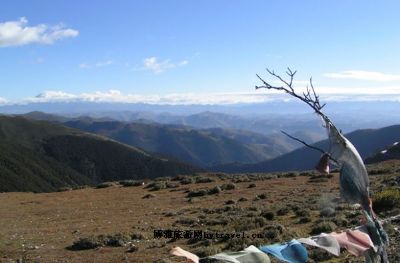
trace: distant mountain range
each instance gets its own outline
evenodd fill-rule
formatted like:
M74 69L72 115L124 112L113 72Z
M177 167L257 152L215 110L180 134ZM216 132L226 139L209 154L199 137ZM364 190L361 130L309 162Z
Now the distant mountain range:
M61 187L87 184L91 185L106 181L112 181L126 179L152 178L164 176L171 176L179 174L190 174L201 170L190 165L173 160L154 156L134 147L125 145L99 135L94 135L65 127L59 124L33 120L21 117L0 116L0 191L32 191L39 192L54 191Z
M249 172L263 172L286 171L297 171L314 169L314 168L320 157L320 153L307 147L303 147L273 159L253 164L247 164L235 163L224 165L219 165L209 168L212 170L232 173ZM386 146L400 140L400 124L379 129L374 129L358 130L345 135L356 147L363 159L374 155ZM313 145L322 149L328 149L329 145L328 140L324 140ZM397 144L393 150L393 155L397 151L398 147ZM379 158L380 155L374 158ZM366 159L372 161L373 159Z
M23 114L33 111L38 111L70 117L87 116L94 118L109 118L116 120L130 122L155 122L165 124L175 124L189 126L202 129L210 128L239 129L265 134L275 133L284 130L291 133L303 131L311 131L321 134L320 124L311 110L302 103L288 99L283 95L276 97L271 94L267 94L271 101L260 103L241 103L226 105L202 105L198 104L188 105L177 105L134 103L124 103L80 101L64 101L40 102L40 100L9 105L0 105L0 112L7 114ZM398 112L400 101L339 101L328 101L324 111L335 123L339 127L346 133L359 129L384 127L400 123L400 116Z
M176 158L205 168L212 165L235 162L254 163L273 158L289 152L299 147L299 144L280 133L274 133L266 135L243 130L223 128L215 128L203 129L180 125L160 124L155 122L142 120L141 122L135 122L131 123L111 120L106 118L96 119L85 116L74 118L70 118L38 112L31 112L23 115L25 117L34 119L61 122L66 126L88 132L103 135L123 143L144 149L146 151L158 153ZM309 131L295 133L299 136L313 142L322 135ZM219 114L210 113L206 115L218 116Z
M95 121L88 119L83 120L69 121L62 123L66 126L109 137L123 143L144 149L150 152L155 152L174 157L185 162L204 167L219 163L228 163L238 161L249 163L257 162L275 157L295 149L295 143L289 140L282 135L267 136L247 131L229 129L215 129L201 130L195 129L185 126L172 125L136 123L127 123L116 121Z

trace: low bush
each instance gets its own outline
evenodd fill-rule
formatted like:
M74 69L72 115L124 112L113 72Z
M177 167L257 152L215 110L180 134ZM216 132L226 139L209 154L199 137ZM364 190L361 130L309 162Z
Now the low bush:
M221 190L231 190L236 189L236 185L233 183L229 183L221 185Z
M190 184L194 183L194 181L193 177L185 176L187 177L185 177L181 180L180 181L181 184L184 185Z
M373 198L373 208L375 212L379 213L385 211L391 210L395 208L400 208L400 190L398 189L386 189L384 190L379 192L373 195L372 200Z
M62 187L57 190L59 192L70 191L73 189L70 187Z
M310 216L310 212L308 210L304 209L297 209L295 212L296 216L299 217L308 217Z
M313 235L319 234L324 232L325 233L329 233L335 230L337 226L336 225L336 224L330 221L324 221L326 222L321 222L315 225L311 230L310 234Z
M119 184L125 187L141 186L145 184L144 183L143 181L129 180L121 180L123 181L119 181Z
M207 177L197 177L196 176L195 181L196 184L201 183L208 183L215 182L215 180L211 178Z
M72 250L83 250L94 249L98 247L104 246L108 246L117 247L126 246L132 239L133 238L129 235L123 234L117 233L119 234L109 235L101 235L82 238L74 242L71 246L67 247L67 249Z
M217 194L223 191L221 189L219 186L216 186L214 187L210 189L209 189L207 194L210 195Z
M236 203L236 201L232 200L228 200L224 203L227 205L237 204Z
M312 221L310 217L308 216L304 216L306 217L301 217L298 221L299 224L303 224L308 223Z
M72 250L83 250L94 249L103 245L101 244L103 243L99 242L98 238L94 237L88 237L86 238L81 238L73 243L70 247L67 247L67 249Z
M192 198L190 197L195 197L206 196L208 193L208 191L203 189L199 190L196 190L190 191L187 193L187 197Z
M283 207L279 209L278 209L276 214L279 216L283 216L289 213L289 209L287 207Z
M111 187L115 185L113 182L104 182L99 184L95 187L98 189Z
M275 214L271 211L263 211L261 214L261 216L267 219L268 220L273 220L275 216Z
M157 181L159 182L155 182L149 185L148 188L150 188L150 191L157 191L163 189L167 188L166 187L166 182L164 181Z

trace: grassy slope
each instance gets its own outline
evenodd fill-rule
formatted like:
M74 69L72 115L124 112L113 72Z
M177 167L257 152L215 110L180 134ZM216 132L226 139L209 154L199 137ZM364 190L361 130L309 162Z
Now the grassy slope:
M170 176L185 173L191 173L198 170L189 165L177 162L155 158L136 148L129 146L98 136L85 133L56 124L30 120L20 117L10 117L0 116L0 191L54 191L61 187L88 184L96 184L103 181L112 180L144 178L152 178L160 176Z
M178 181L170 181L178 184L178 188L152 191L144 187L126 187L116 186L103 189L86 189L46 194L16 193L0 193L1 202L0 211L0 258L4 260L24 258L31 261L48 262L176 262L178 258L168 255L168 250L176 244L200 255L213 254L221 250L239 250L242 246L265 244L289 240L293 237L301 237L308 236L312 228L319 222L335 222L334 230L345 229L359 224L361 213L338 201L338 174L331 178L312 178L310 174L292 177L292 174L270 175L253 175L266 180L244 180L250 178L244 175L232 176L220 174L202 175L211 178L216 182L183 184ZM262 239L255 239L189 242L185 239L166 242L168 239L153 239L153 229L206 230L229 233L246 231L246 234L268 232L269 236ZM80 238L97 234L138 233L146 237L133 243L140 249L132 253L127 253L125 247L106 247L81 251L72 251L65 249ZM373 192L385 187L386 182L391 181L399 176L399 162L387 162L369 167L375 174L371 178ZM222 185L235 182L236 189L225 190L218 194L188 199L186 190L209 189L217 185ZM308 249L310 256L324 258L313 262L363 262L363 258L357 258L344 252L340 258L330 257L318 249ZM400 243L397 235L389 226L388 230L391 240L389 251L391 262L399 262ZM319 212L328 205L336 208L334 217L322 218ZM271 221L263 217L264 212L272 212L275 216ZM382 217L399 213L399 211L387 211ZM146 199L142 197L151 192L154 198ZM300 218L309 218L310 222L300 223ZM236 204L226 205L228 200L234 200ZM287 209L286 213L278 214L278 210ZM265 193L265 199L254 198ZM240 198L246 198L247 201L237 202ZM252 183L257 186L251 188L247 187Z

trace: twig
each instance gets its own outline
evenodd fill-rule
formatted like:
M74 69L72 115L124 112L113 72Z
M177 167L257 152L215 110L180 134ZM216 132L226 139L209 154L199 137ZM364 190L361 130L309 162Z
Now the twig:
M318 151L322 153L323 154L328 154L330 160L331 160L337 164L338 162L333 158L332 158L330 154L320 148L313 146L308 144L302 140L295 137L283 131L280 131L284 134L290 138L297 141L310 148Z

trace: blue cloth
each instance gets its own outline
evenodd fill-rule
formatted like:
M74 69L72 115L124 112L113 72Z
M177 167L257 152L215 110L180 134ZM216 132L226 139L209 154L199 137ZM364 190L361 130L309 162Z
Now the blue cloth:
M283 261L291 263L306 263L308 260L308 256L306 248L299 242L294 239L287 243L281 244L279 244L267 245L259 247L260 250L266 253L268 253L274 256Z

